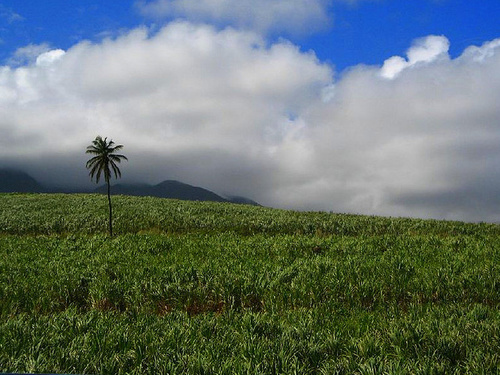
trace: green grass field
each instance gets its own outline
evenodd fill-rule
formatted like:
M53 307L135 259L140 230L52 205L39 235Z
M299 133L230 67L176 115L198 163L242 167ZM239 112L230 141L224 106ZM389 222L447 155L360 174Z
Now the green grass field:
M500 374L500 225L315 213L304 213L233 204L179 201L142 197L113 196L116 237L107 237L107 202L105 196L87 195L0 194L0 372L127 374L487 374Z

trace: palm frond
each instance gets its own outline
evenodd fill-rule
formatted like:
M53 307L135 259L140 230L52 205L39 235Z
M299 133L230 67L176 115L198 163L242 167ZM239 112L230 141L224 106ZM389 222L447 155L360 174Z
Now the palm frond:
M121 177L121 172L120 170L114 162L111 162L110 165L114 173L115 177L116 178Z
M87 161L86 168L89 169L89 174L91 178L96 180L98 184L102 176L104 176L105 181L108 182L112 174L117 178L121 177L121 172L116 163L119 163L123 160L128 160L128 158L121 154L116 154L116 151L123 149L123 145L117 145L111 140L107 141L107 137L103 139L101 136L97 136L86 149L86 154L96 155Z

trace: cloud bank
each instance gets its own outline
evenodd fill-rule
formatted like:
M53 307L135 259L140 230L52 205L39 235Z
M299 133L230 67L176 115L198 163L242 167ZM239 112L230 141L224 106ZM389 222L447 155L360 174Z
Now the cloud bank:
M238 193L275 207L467 220L499 221L500 197L500 39L467 48L460 57L451 60L447 53L449 42L444 36L430 36L416 41L407 52L407 58L391 57L382 66L356 66L336 78L331 66L320 62L313 53L303 53L297 46L285 41L269 44L255 33L227 29L220 31L211 26L175 21L154 34L143 27L100 43L82 42L65 51L58 50L44 51L27 66L0 68L0 160L2 164L23 167L41 180L73 185L89 184L85 163L85 148L98 133L126 146L124 152L130 160L122 169L125 180L156 183L165 179L175 179L209 188L219 193Z

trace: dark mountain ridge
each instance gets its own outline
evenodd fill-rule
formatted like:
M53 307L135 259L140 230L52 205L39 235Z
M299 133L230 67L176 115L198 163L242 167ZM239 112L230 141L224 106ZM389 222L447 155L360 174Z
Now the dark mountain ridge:
M149 196L185 200L205 201L226 202L230 202L230 200L224 198L210 191L203 188L194 186L173 180L166 180L156 185L136 184L117 184L112 186L111 193L114 195L118 195ZM94 192L105 194L107 193L107 187L104 185L97 188Z
M45 188L40 184L33 178L25 172L13 169L9 169L0 169L0 192L17 192L28 193L41 192Z
M236 196L230 196L225 198L209 190L199 187L187 184L174 180L166 180L156 185L140 184L118 184L112 185L111 194L116 195L149 196L174 199L198 201L230 202L231 203L258 205L258 203L248 198ZM93 190L75 189L69 189L43 186L32 177L25 172L13 169L0 169L0 192L60 193L92 193L90 192L105 194L107 193L107 188L104 184Z

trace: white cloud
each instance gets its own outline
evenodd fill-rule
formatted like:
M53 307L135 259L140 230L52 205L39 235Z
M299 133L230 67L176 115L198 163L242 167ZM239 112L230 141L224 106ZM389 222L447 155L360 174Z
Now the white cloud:
M413 43L413 45L407 52L408 61L410 65L414 65L418 63L426 63L434 61L440 57L447 57L447 53L449 49L449 42L447 38L443 36L436 36L432 35L424 38L418 39Z
M331 22L328 10L331 0L326 0L156 0L152 1L141 1L137 3L141 13L151 17L182 17L192 21L215 23L234 26L239 28L255 30L262 32L285 32L293 35L317 31L327 26Z
M36 65L39 66L46 66L46 67L51 65L55 62L59 60L64 56L65 52L64 50L60 49L55 49L42 53L36 57Z
M30 44L26 46L21 47L16 50L13 55L8 61L9 65L13 66L17 66L29 64L33 63L39 55L50 50L50 46L45 43L40 44Z
M385 78L392 79L399 75L404 70L419 64L431 63L439 59L448 59L449 42L447 38L443 36L436 36L433 35L415 40L411 48L407 52L407 60L399 56L393 56L385 61L380 74Z
M384 69L379 70L374 67L359 67L348 72L336 86L336 96L332 102L315 106L306 120L312 127L310 139L314 140L317 159L314 165L318 170L316 179L328 188L321 193L315 192L316 207L321 207L321 202L335 202L332 206L337 211L346 211L454 219L483 220L499 220L500 188L500 108L496 103L500 97L500 52L499 39L467 50L458 59L422 58L423 64L416 64L391 80L381 79L380 74ZM289 198L289 204L308 191L296 191ZM438 52L426 56L439 56Z
M66 51L46 52L38 57L39 64L0 68L0 161L23 167L45 182L54 179L60 183L87 184L89 180L85 168L85 148L98 133L125 145L124 153L131 159L123 168L124 180L145 180L153 183L172 178L224 192L246 195L264 204L281 207L349 212L475 220L499 220L500 191L500 107L500 39L469 48L458 58L450 59L447 54L447 40L442 37L424 38L410 48L403 69L389 79L381 76L386 68L359 66L344 72L342 78L334 82L332 68L287 42L268 44L255 33L228 29L218 32L214 28L185 22L170 24L152 36L144 28L97 44L87 42L78 44Z
M99 44L81 43L70 49L49 70L41 64L24 67L3 69L0 110L4 122L0 124L1 134L9 134L1 148L0 160L25 159L33 163L43 159L79 160L77 168L83 167L84 147L98 134L108 136L125 145L131 161L128 176L135 179L146 178L153 182L168 178L177 178L185 181L251 195L271 183L277 169L295 170L276 158L284 154L292 154L301 126L298 119L290 120L294 113L299 113L320 97L322 87L331 82L331 69L320 63L313 54L305 54L287 41L269 45L255 34L228 29L219 33L209 26L198 26L187 23L173 23L151 37L145 29L137 29L115 40L107 40ZM82 168L73 181L87 181L86 171ZM63 52L50 52L39 57L39 62L53 55L61 57ZM43 178L55 177L46 173ZM257 174L261 178L252 180Z
M500 38L487 43L480 47L475 46L471 46L466 49L463 54L463 59L471 59L476 62L481 62L487 59L494 57L495 53L498 53L498 48L500 48Z

